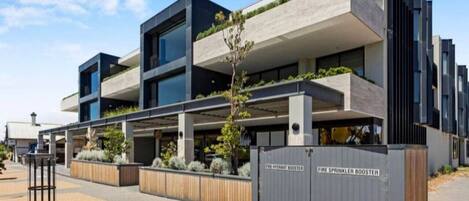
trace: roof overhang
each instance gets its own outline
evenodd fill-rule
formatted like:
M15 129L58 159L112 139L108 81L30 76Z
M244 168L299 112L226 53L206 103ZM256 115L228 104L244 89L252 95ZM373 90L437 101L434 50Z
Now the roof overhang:
M221 96L216 96L153 108L129 114L98 120L72 124L58 128L40 131L40 134L46 135L50 133L55 133L62 134L68 130L84 133L88 127L101 128L111 125L115 125L125 121L132 122L135 130L156 129L167 129L174 128L178 122L177 115L181 113L189 113L194 115L194 122L196 125L211 124L224 121L229 109L229 103ZM313 112L336 110L340 110L343 108L344 98L343 93L334 89L306 80L301 80L297 81L291 81L250 89L251 97L247 104L247 108L251 115L251 120L275 117L280 117L288 115L288 99L290 96L301 95L311 96L313 100Z

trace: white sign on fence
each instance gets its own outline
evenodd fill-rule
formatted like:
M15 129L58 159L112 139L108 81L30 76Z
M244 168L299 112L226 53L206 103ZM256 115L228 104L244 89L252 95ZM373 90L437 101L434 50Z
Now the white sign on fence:
M271 170L288 171L299 172L303 172L304 170L304 166L300 165L296 165L280 164L266 164L265 167L265 169Z
M380 170L378 169L357 168L353 168L335 167L319 167L318 165L317 169L317 173L322 174L330 174L345 175L364 176L368 176L379 177L380 175Z

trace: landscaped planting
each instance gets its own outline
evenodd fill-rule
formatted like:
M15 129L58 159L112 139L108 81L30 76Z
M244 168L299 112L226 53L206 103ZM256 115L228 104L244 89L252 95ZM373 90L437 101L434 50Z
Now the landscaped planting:
M271 85L288 81L299 80L312 80L319 79L327 77L349 73L355 73L351 68L347 67L332 67L327 69L320 69L319 68L318 73L309 72L297 75L298 76L289 76L288 79L284 80L276 81L269 81L267 82L263 80L259 81L260 82L245 87L244 90L248 90L259 87ZM200 99L208 97L217 96L222 94L223 92L218 91L214 91L206 96L202 94L197 95L195 99ZM373 81L367 80L371 82Z
M140 111L140 108L137 106L132 106L128 107L120 107L113 110L109 110L104 112L103 116L104 118L108 118L116 116L118 116L131 113Z
M259 8L255 10L249 12L243 15L247 19L248 19L267 11L285 3L289 1L290 0L277 0L273 2ZM217 24L218 25L213 25L208 29L198 34L196 40L199 40L209 36L220 31L221 31L226 28L231 26L233 24L229 23L232 21L226 21L225 23Z

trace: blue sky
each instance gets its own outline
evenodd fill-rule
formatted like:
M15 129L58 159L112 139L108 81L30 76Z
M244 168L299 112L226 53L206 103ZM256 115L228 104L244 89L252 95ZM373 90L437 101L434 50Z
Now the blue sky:
M76 114L60 112L60 99L77 91L78 75L78 66L85 61L99 52L121 56L139 47L139 25L144 21L176 0L0 0L0 140L3 135L3 125L8 121L29 121L29 114L34 111L38 113L38 122L69 123L77 120ZM441 0L434 0L434 33L446 38L453 38L457 46L457 61L461 64L469 64L469 28L465 13L469 8L467 0ZM232 10L244 7L257 0L214 0L218 3Z

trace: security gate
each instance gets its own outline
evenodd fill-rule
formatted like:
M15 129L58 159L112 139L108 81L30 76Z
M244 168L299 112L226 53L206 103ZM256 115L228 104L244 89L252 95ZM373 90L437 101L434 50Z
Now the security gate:
M387 146L365 146L343 147L310 146L308 147L263 147L251 149L251 155L253 186L253 200L284 201L356 201L415 200L421 201L426 199L426 148L413 146L411 150L421 150L416 152L409 152L405 146L395 146L391 148ZM413 182L411 186L406 186L406 181ZM406 180L405 176L411 176L412 180ZM425 174L414 174L414 172L421 171ZM420 162L414 162L420 157ZM418 188L414 192L412 188Z

